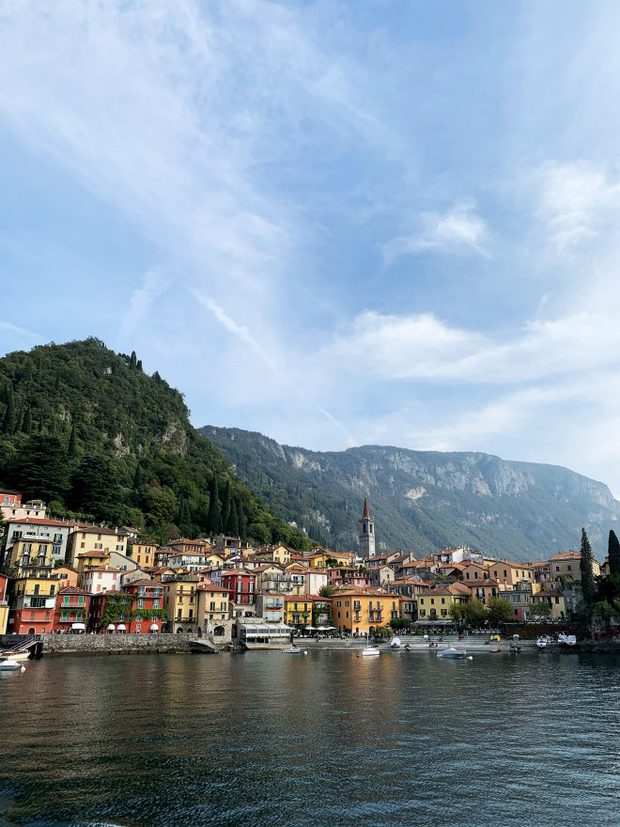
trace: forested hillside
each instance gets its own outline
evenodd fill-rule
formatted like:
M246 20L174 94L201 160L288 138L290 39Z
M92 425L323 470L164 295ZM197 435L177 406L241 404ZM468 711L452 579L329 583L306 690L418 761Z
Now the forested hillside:
M136 526L148 536L163 542L175 536L209 535L223 531L261 542L281 540L301 549L311 542L300 532L273 516L262 502L239 480L220 451L191 426L182 394L170 387L157 373L147 376L135 354L117 355L96 338L64 344L37 347L29 352L14 352L0 359L0 485L20 489L26 498L42 498L56 515L76 515L98 521Z

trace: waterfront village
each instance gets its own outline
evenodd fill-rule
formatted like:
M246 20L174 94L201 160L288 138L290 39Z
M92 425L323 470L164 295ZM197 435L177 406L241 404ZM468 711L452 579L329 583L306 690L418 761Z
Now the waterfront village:
M55 634L155 635L163 632L186 633L221 642L261 639L272 629L298 634L367 637L405 629L430 631L453 627L469 607L492 618L494 610L505 621L527 622L540 617L553 622L568 618L580 599L580 552L570 550L550 553L537 563L493 559L464 546L442 549L432 554L376 553L375 521L366 498L359 521L359 549L355 552L335 552L319 547L303 555L282 544L255 547L237 537L219 536L208 539L179 538L161 547L145 541L132 526L110 527L50 518L42 501L23 502L19 492L0 491L4 531L0 561L0 634L34 635ZM593 576L606 571L593 560Z

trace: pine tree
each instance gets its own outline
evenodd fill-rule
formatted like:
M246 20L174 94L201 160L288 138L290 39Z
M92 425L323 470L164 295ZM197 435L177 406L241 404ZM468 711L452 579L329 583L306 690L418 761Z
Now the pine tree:
M135 351L132 351L130 358L130 362L129 366L131 370L135 370L137 366L137 356Z
M580 566L581 578L581 583L583 600L586 606L590 607L594 601L594 593L593 556L591 546L586 531L582 527L581 552Z
M230 482L228 479L225 485L222 503L221 514L221 518L222 532L226 534L230 534L229 524L231 509L231 487Z
M238 500L237 510L239 530L238 535L244 542L247 538L247 520L245 512L242 501Z
M74 422L71 429L70 436L67 450L67 454L69 458L75 458L77 455L76 432Z
M142 360L138 359L136 364L136 368L139 372L143 372L143 367Z
M17 433L21 433L23 429L24 417L24 407L23 403L19 406L19 411L17 415L16 420L14 432Z
M29 436L32 432L33 428L32 415L30 407L27 407L25 413L23 427L23 432Z
M230 514L228 524L228 534L233 537L239 537L239 522L236 503L234 499L231 504Z
M207 530L212 537L220 533L221 515L221 506L220 504L217 480L214 475L211 481L210 487L209 508L207 518Z
M609 574L613 576L620 575L620 543L614 531L610 530L609 534L608 553Z
M15 410L13 393L11 392L8 397L6 410L3 422L2 431L5 434L9 435L14 433L15 423Z
M188 538L192 536L192 523L191 514L187 498L182 498L180 505L178 521L178 525L182 536Z

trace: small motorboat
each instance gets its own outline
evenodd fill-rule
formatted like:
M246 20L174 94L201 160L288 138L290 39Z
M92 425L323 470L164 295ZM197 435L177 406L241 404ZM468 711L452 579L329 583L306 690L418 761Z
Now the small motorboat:
M438 658L453 659L464 659L467 655L466 651L457 649L453 647L448 648L443 650L438 651L437 656Z
M544 650L549 645L550 641L549 637L547 635L543 635L538 637L536 641L536 645L539 650Z
M577 642L576 635L569 635L561 632L558 636L558 644L566 646L575 646Z
M13 659L8 658L0 660L0 671L15 671L20 670L25 671L23 664Z
M0 652L0 660L8 659L19 662L28 660L30 656L29 651L21 652L12 652L9 651L5 652Z
M366 646L361 652L361 657L373 657L381 655L379 648L372 646Z
M302 650L294 646L292 646L281 650L283 654L301 654Z
M401 647L401 643L400 638L396 637L395 637L391 640L390 644L390 648L395 649L397 649Z

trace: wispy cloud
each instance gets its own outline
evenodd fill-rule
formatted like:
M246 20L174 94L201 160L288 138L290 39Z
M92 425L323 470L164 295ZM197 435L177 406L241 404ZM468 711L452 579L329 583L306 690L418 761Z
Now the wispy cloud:
M474 203L459 203L444 213L428 212L420 214L419 221L422 226L420 232L396 237L382 246L384 258L387 264L401 256L433 251L455 254L472 253L488 257L485 245L489 235L487 223L477 214Z

